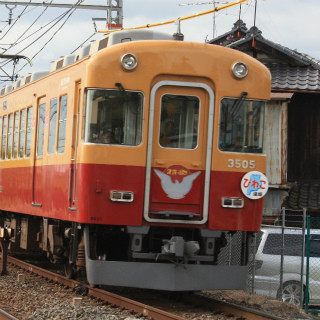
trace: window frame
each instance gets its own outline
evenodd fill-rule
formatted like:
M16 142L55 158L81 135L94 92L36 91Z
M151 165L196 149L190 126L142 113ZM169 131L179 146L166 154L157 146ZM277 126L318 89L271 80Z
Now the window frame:
M19 129L19 139L18 154L18 158L22 159L25 155L26 134L27 113L27 108L24 108L20 110ZM22 123L23 119L23 117L24 119L24 127ZM21 151L21 147L22 145L22 149ZM24 113L24 117L23 116Z
M161 148L169 149L188 150L194 150L198 148L199 142L199 137L200 133L199 132L200 118L202 106L200 97L196 95L174 94L170 93L166 93L161 96L160 103L159 130L158 143ZM181 115L183 112L179 112L179 121L174 121L173 115L169 116L168 118L164 119L163 114L168 112L168 108L166 108L164 104L169 102L164 102L164 96L173 97L184 97L193 98L196 105L193 106L194 109L197 108L197 113L194 112L192 116L193 116L192 123L189 123L193 130L191 134L188 132L184 134L187 135L192 134L192 141L193 137L195 125L195 118L197 118L196 133L197 134L196 139L196 144L190 140L189 143L192 142L191 148L183 147L181 146L180 135L183 136L183 133L179 132L178 135L178 139L177 146L172 145L163 143L165 135L165 130L164 126L168 125L169 123L173 123L177 128L177 122L179 127L180 132L181 126L183 130L183 126L181 124ZM188 121L186 116L184 125L185 129L189 124L185 125ZM187 108L191 108L188 105ZM186 114L189 112L186 110Z
M6 159L9 160L12 158L12 154L13 138L13 130L14 118L14 114L13 112L8 114L8 121L7 138L7 142L6 155ZM11 126L10 128L10 124L11 122Z
M47 154L50 155L55 154L57 150L57 143L58 115L58 99L57 97L50 99L50 106L49 119L48 138L48 143ZM55 121L53 121L54 117L51 118L52 114L52 110L53 102L55 102ZM54 125L54 131L52 135L51 134L52 125Z
M30 158L31 154L32 146L32 138L33 120L33 106L31 106L26 108L27 112L26 117L26 129L25 146L25 150L24 154L26 158ZM31 118L30 115L30 110L31 112ZM30 137L30 139L27 138Z
M99 142L94 142L90 141L89 137L90 133L90 123L88 119L88 114L92 114L88 112L89 104L88 95L89 91L100 91L119 92L119 89L109 88L86 88L84 98L85 103L84 104L84 109L82 121L82 139L85 144L94 144L104 146L128 147L137 147L141 145L143 141L144 131L144 124L145 118L144 114L145 110L145 95L143 91L135 90L125 90L124 93L135 93L140 95L141 102L140 106L140 115L141 119L139 124L140 126L135 128L136 132L140 132L140 136L139 143L132 145L133 144L128 144L116 143L106 144ZM123 120L124 124L126 119L125 117ZM92 100L90 104L92 105Z
M36 153L37 157L42 157L44 154L44 148L45 128L46 108L47 105L46 102L43 102L39 104L38 109L38 123L37 134ZM43 117L40 116L44 115L43 116Z
M20 138L19 140L20 134L20 110L14 112L13 128L12 147L12 159L17 159L18 157L19 146Z
M232 152L244 154L256 154L260 155L264 153L264 132L266 108L266 100L254 99L250 98L250 99L239 97L224 97L220 99L219 108L219 119L218 128L219 126L218 135L218 148L220 152ZM260 114L260 118L259 123L260 121L259 139L260 144L255 150L255 147L251 145L252 146L236 146L236 144L233 146L222 146L222 142L225 141L225 137L223 137L223 132L226 137L229 131L222 125L223 118L223 100L235 100L235 104L238 101L243 104L244 103L253 103L257 102L261 103L260 109L261 107L263 110ZM245 129L244 124L241 129L242 133L241 134L241 139L243 139L245 134L245 139L249 141L249 136L248 132L244 133ZM246 111L243 114L243 118L250 113ZM233 131L235 129L232 127Z
M7 142L8 124L8 116L7 114L3 116L2 134L1 145L1 160L6 160L6 156ZM3 143L4 141L4 145Z
M57 153L62 154L65 152L66 146L67 128L68 108L68 94L64 94L60 96L59 97L59 103L58 110L59 114L58 123L57 136L56 147ZM62 119L63 114L61 114L61 109L62 101L64 97L66 98L64 111L65 109L65 118ZM63 133L63 139L60 138L60 135L62 124L64 124ZM60 144L60 143L61 141L64 141Z

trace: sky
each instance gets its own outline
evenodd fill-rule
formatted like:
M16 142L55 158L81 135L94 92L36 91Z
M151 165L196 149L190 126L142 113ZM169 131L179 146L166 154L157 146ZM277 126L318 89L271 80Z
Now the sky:
M55 8L14 6L10 4L7 8L0 0L0 54L21 54L32 60L33 67L25 60L20 60L16 68L20 77L32 72L50 70L50 63L74 51L88 39L93 40L102 37L102 33L95 34L92 18L106 18L106 12L95 10L76 10L70 15L67 9ZM186 41L204 42L231 30L235 22L240 18L245 22L248 29L255 24L262 32L262 37L320 60L320 42L317 38L317 32L320 28L320 0L250 0L246 3L215 13L181 22L181 31L184 35ZM214 0L123 0L123 27L132 27L170 20L194 14L214 8ZM171 24L166 26L152 28L156 30L171 33L177 32L177 24ZM0 76L3 72L12 73L12 63L4 64L5 60L0 59ZM108 0L83 0L81 5L107 5ZM77 0L46 0L46 2L76 4ZM98 30L105 30L105 22L97 20L96 24ZM222 0L215 0L216 8L230 1ZM8 25L10 11L12 15L12 24ZM63 14L67 14L59 22L58 18ZM43 2L43 0L31 0L35 3ZM0 88L3 84L3 77L0 81ZM22 0L21 2L29 2L30 0ZM11 45L19 41L17 45Z

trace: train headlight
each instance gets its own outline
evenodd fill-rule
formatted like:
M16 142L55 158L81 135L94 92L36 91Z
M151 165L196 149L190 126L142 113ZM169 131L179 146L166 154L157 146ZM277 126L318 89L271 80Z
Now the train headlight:
M248 68L246 64L242 62L238 62L233 65L232 70L233 73L236 78L241 79L247 76L248 72Z
M134 54L129 53L124 55L123 55L121 59L121 63L124 69L129 70L133 70L137 67L138 63L138 59L137 58Z

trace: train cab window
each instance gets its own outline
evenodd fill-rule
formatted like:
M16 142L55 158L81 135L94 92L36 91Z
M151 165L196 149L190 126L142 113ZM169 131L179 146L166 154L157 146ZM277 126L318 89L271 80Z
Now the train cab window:
M11 159L12 151L12 146L13 128L13 118L14 118L13 114L11 114L9 115L8 128L7 146L7 150L6 157L7 159Z
M38 128L37 147L37 155L42 157L43 153L44 138L45 120L46 105L45 103L41 103L39 107L38 120Z
M58 153L63 153L65 149L65 138L66 132L67 112L67 95L65 95L60 97L59 112L59 117L58 136Z
M220 113L219 149L225 151L247 153L263 153L263 134L264 124L265 102L261 101L247 100L239 99L225 98L221 102Z
M53 154L55 151L55 142L56 136L57 116L57 98L55 98L51 100L50 107L50 111L49 130L48 151L48 154Z
M124 145L133 146L140 145L142 137L143 101L143 94L140 92L125 91L117 90L103 90L91 89L87 91L86 104L86 113L85 142L101 144Z
M192 149L196 149L198 142L198 130L199 110L200 102L198 97L193 96L175 95L167 94L162 97L161 102L161 115L160 132L159 143L162 147L169 148Z
M33 111L33 107L29 107L27 110L27 121L26 138L25 155L26 157L30 157L31 151L31 147L32 131L32 127Z
M5 159L6 149L7 130L7 123L8 117L6 116L4 116L3 119L2 142L1 155L1 159L3 160Z
M14 115L14 122L13 139L13 140L12 158L15 159L16 159L18 154L18 147L19 129L19 116L20 114L18 110Z
M21 111L20 122L20 129L19 146L19 158L23 158L24 154L25 140L26 122L26 109L22 109Z

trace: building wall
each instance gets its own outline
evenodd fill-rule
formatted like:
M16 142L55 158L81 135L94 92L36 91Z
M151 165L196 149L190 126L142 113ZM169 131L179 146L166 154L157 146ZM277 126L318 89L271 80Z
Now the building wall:
M292 98L288 110L288 121L289 125L288 136L288 181L293 182L300 181L318 180L320 183L320 94L312 93L295 93Z

